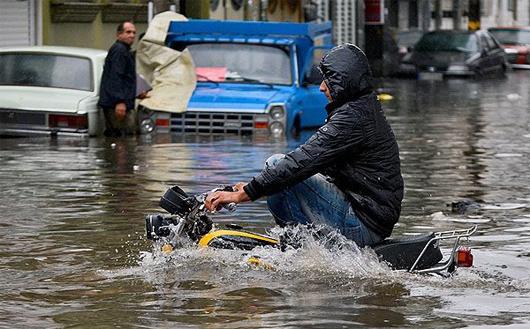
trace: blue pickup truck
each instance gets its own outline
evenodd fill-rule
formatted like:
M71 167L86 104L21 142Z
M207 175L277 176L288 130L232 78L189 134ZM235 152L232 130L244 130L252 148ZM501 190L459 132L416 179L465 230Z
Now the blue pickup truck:
M320 59L332 46L332 23L298 23L199 20L171 21L166 40L166 46L178 50L188 48L194 61L197 78L197 86L192 95L186 112L180 113L157 112L153 113L156 132L211 134L260 135L286 136L306 128L318 127L324 123L326 98L319 90L320 78L315 69Z

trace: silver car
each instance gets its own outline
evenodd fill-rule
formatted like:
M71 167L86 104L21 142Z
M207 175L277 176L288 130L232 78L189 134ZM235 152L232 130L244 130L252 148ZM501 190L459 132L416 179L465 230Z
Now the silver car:
M104 119L97 106L100 80L106 54L106 51L86 48L41 46L43 47L34 47L0 48L0 135L97 135L103 130Z

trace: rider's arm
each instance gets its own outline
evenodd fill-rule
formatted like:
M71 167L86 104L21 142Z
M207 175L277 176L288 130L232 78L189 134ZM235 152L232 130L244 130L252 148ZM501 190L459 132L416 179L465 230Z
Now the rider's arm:
M274 194L289 186L292 186L321 171L340 162L343 155L357 152L363 146L364 140L364 135L361 122L356 115L342 110L342 113L337 113L323 126L304 144L289 153L273 167L269 167L265 169L243 188L251 200L255 200L261 197Z

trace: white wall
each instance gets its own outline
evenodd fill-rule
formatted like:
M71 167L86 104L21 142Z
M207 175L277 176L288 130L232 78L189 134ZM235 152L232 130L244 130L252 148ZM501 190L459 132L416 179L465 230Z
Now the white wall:
M0 0L0 47L5 46L17 46L34 45L41 41L37 39L36 27L40 22L36 19L37 8L37 0Z

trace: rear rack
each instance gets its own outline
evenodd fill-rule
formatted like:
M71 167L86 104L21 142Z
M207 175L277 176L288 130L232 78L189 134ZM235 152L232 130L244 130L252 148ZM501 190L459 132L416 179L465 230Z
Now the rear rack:
M474 225L474 226L467 229L464 229L448 231L436 232L435 237L430 240L425 246L408 272L419 273L432 273L434 272L439 273L446 270L449 272L452 272L448 269L455 264L455 252L459 245L460 240L463 238L467 238L476 232L478 225ZM429 246L437 243L442 240L448 240L450 239L454 239L453 247L451 251L450 256L447 260L439 263L434 267L429 268L420 270L415 270L419 262L424 255Z

